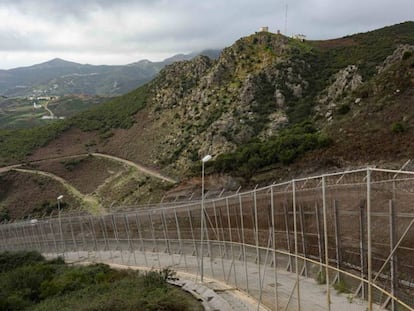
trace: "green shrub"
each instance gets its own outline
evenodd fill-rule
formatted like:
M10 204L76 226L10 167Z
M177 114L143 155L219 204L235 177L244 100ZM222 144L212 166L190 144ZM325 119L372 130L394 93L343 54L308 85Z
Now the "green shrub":
M402 123L400 122L396 122L391 125L391 131L395 134L404 133L406 130L406 126Z
M73 268L64 270L63 273L57 275L52 279L46 281L42 284L41 289L41 297L46 298L52 296L61 295L90 286L91 285L101 283L106 281L106 276L108 276L111 270L109 266L102 264L94 264L96 265L87 266L73 267Z
M4 206L0 206L0 223L4 221L6 221L10 220L9 210L8 208Z
M17 268L21 266L44 262L45 258L37 251L27 251L9 252L8 251L0 253L0 274Z
M321 285L324 284L326 284L326 275L325 271L321 270L317 273L316 279L317 283Z
M412 56L412 52L410 51L406 51L403 53L402 60L406 60L410 58Z
M339 106L337 110L338 114L343 115L347 114L351 109L352 108L348 105L350 104L343 104Z
M254 140L240 147L234 152L219 155L216 160L206 165L212 166L216 172L232 172L233 174L249 178L257 171L267 166L278 163L285 164L289 164L295 161L297 157L311 150L327 147L332 142L327 135L319 133L310 122L305 122L284 130L277 136L272 137L265 141L260 141Z
M3 274L0 283L2 293L7 297L8 305L8 309L18 310L23 300L30 304L38 303L41 299L41 287L42 283L52 278L55 271L54 267L45 263L35 263L18 267ZM8 298L18 295L21 299L17 300Z
M69 171L73 171L76 167L77 166L81 163L82 163L84 159L82 158L72 158L74 159L70 159L63 161L59 162L65 167L65 169Z
M56 202L51 202L47 200L46 200L41 203L41 204L36 206L32 211L32 215L41 217L45 215L49 215L53 212L58 210L60 206L61 211L62 210L66 209L68 207L68 203L67 203L63 201L59 204Z
M339 293L337 294L344 293L348 293L350 292L345 281L342 278L333 285L334 289Z
M169 284L165 281L174 277L176 273L169 268L158 271L151 271L142 275L137 272L129 270L116 271L104 264L96 264L88 266L65 266L61 257L48 261L35 252L0 253L0 262L2 269L0 281L0 310L18 311L27 309L34 310L77 310L81 311L102 310L122 310L126 311L141 310L145 311L168 310L175 311L184 310L202 310L201 306L194 298L189 298L187 294Z

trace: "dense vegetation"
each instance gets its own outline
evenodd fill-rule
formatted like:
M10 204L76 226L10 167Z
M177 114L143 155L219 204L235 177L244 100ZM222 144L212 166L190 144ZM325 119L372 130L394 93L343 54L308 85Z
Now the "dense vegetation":
M70 123L66 121L52 123L46 126L27 129L13 130L0 130L0 165L1 165L22 160L26 156L30 154L35 149L43 146L53 139L57 137L64 131L70 127Z
M172 273L169 269L162 272L151 271L144 274L128 270L117 271L104 264L95 264L87 266L67 266L61 258L48 261L37 252L19 252L15 253L5 252L0 254L0 310L94 310L172 310L201 310L199 303L189 295L176 288L171 286L166 282L166 278Z
M114 99L100 106L88 110L77 115L70 120L71 124L85 131L89 131L98 130L103 133L113 128L128 128L132 126L134 122L133 115L145 106L147 94L147 86L143 86L136 90L123 96Z
M391 55L396 48L401 44L413 44L414 40L414 22L405 22L400 24L386 27L373 31L344 37L339 39L324 41L310 41L309 45L313 47L313 51L319 55L315 64L318 71L319 81L326 81L336 72L351 64L357 65L365 81L370 78L377 72L377 66L383 62L387 56Z
M53 123L46 126L27 129L13 130L0 130L0 165L13 162L20 161L34 150L47 144L48 142L57 137L63 132L71 127L77 127L85 131L99 130L100 132L106 134L102 137L110 137L109 131L114 128L130 128L134 122L133 115L145 106L148 87L144 86L132 92L80 113L69 119Z
M248 178L263 168L273 164L290 164L298 157L311 150L328 146L331 140L325 135L317 131L315 127L309 122L304 123L282 130L279 134L264 141L254 140L249 143L239 147L235 152L219 155L216 160L212 163L213 167L216 172L232 172L238 175Z

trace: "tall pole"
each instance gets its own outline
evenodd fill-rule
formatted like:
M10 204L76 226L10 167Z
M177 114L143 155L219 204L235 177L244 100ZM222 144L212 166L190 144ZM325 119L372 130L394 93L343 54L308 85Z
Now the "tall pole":
M293 207L294 227L294 236L295 256L295 260L296 282L296 287L297 293L298 309L296 310L300 311L301 310L300 289L300 284L299 269L298 264L299 266L298 255L298 244L297 223L297 219L296 198L296 184L295 180L292 180L292 203Z
M200 279L202 283L203 281L204 272L203 270L204 266L203 264L204 260L203 259L204 251L203 247L204 239L204 191L204 178L205 172L204 168L205 166L205 162L209 161L211 159L211 155L206 155L206 156L202 158L201 163L202 161L202 186L201 207L201 221L200 230L201 228L200 237L200 244L201 242L200 249L200 255L201 259L200 268Z
M57 197L58 208L58 212L59 228L60 233L61 243L64 243L63 236L62 226L61 219L61 214L60 201L63 197L63 195L61 195ZM65 250L65 244L63 247L63 256L64 258Z
M372 301L373 297L372 296L372 247L371 224L371 170L369 167L367 170L367 229L368 251L368 257L367 255L368 265L368 311L372 311L372 306L373 308Z
M323 212L324 234L324 243L325 255L325 267L326 289L326 294L328 311L332 310L331 309L330 289L329 270L329 257L328 248L329 244L328 243L327 212L326 191L326 185L325 176L322 176L322 190L323 208Z

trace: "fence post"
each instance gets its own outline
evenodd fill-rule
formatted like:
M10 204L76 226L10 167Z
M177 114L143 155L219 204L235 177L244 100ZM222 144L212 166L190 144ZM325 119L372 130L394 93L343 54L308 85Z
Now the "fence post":
M193 255L195 255L197 259L196 261L197 263L197 272L201 271L200 270L199 264L200 264L198 252L198 248L196 244L196 240L195 238L193 225L192 220L192 214L189 207L187 207L187 212L188 214L190 227L192 240L193 242Z
M275 223L274 202L274 197L273 184L270 188L271 202L271 216L272 236L272 247L274 271L274 279L275 287L274 285L275 306L276 310L279 310L278 298L277 281L277 266L276 249L276 245L275 238L276 240L275 231Z
M50 218L49 223L50 232L51 232L55 248L56 254L58 254L59 253L56 239L53 228L53 220L54 219Z
M247 293L250 294L249 290L248 271L247 265L246 250L245 236L244 225L243 208L241 195L240 194L238 195L239 201L240 218L242 234L243 254L243 258L245 271L246 281Z
M340 229L339 212L336 200L333 200L334 221L335 229L335 235L336 255L336 265L338 270L340 270L342 261L342 257L341 248L342 250L340 235ZM341 273L337 272L336 279L338 282L340 279L340 274Z
M365 252L366 248L365 239L365 205L361 203L360 208L360 217L359 221L360 231L360 257L361 273L361 277L363 280L366 274ZM361 283L359 287L356 292L357 295L361 290L361 296L364 300L366 297L365 284L362 280Z
M395 211L394 207L393 200L390 200L389 205L389 215L390 237L390 251L392 255L391 259L390 260L390 269L391 293L394 297L395 295L396 287L397 285L396 274L396 257L393 252L395 247L396 237ZM391 298L391 311L395 311L395 300ZM394 183L394 188L395 186L395 181Z
M216 230L216 234L219 247L219 251L221 260L222 271L223 275L223 279L225 279L224 257L223 248L222 242L223 243L220 237L220 230L219 223L216 206L215 201L213 201L213 207L215 222Z
M303 204L300 204L299 207L299 218L301 230L301 237L303 257L306 257L307 259L307 251L306 232L304 227L305 223L304 218ZM307 263L308 262L304 261L302 270L300 274L305 276L306 277L308 276L307 271Z
M98 253L99 258L102 259L100 251L98 251L98 240L95 228L93 219L94 219L92 215L91 214L88 218L89 222L91 226L91 230L93 235L94 244L95 248L95 257Z
M148 216L151 227L151 234L153 242L153 246L154 246L153 252L156 252L159 265L160 270L162 267L161 261L160 259L158 246L156 242L155 231L153 221L151 215L151 211L148 211Z
M233 246L233 244L232 231L230 215L228 198L226 198L226 208L228 224L229 235L230 243L231 255L232 259L231 264L229 268L229 274L227 279L227 283L230 278L232 266L234 271L234 278L236 288L237 286L237 277L235 267L234 244Z
M371 174L372 172L370 168L367 168L367 222L367 226L368 254L367 258L368 262L368 311L372 311L372 256L372 248L371 225Z
M323 241L322 242L321 232L319 214L319 210L318 205L319 204L315 203L315 216L317 232L318 242L318 255L320 264L319 267L319 271L321 274L322 270L323 264L322 245Z
M79 249L78 249L76 240L73 228L71 217L69 217L69 223L71 234L72 239L73 241L73 245L77 252L78 256L78 261L80 258Z
M65 240L64 240L62 224L61 214L61 210L59 208L58 221L59 225L59 229L61 241L62 244L63 242L63 258L65 258L66 246Z
M138 213L136 211L135 216L136 224L141 246L141 253L142 251L144 255L145 265L148 266L148 262L146 254L145 243L143 239L142 232L141 226L142 227L141 223L139 219Z
M135 265L137 265L136 255L135 253L135 249L133 245L133 242L130 235L130 229L129 224L128 217L126 213L124 213L124 223L127 237L130 251L131 253L132 251ZM129 263L129 258L131 257L128 257L128 265Z
M288 253L289 253L288 260L288 264L286 269L291 272L293 272L292 269L292 262L291 253L292 255L290 236L289 215L289 211L285 202L283 205L284 213L284 217L286 234L286 238Z
M168 233L168 229L165 216L164 207L162 207L160 217L163 230L163 232L165 243L165 248L166 246L165 252L172 256L170 256L172 261L172 265L174 265L173 255L171 251L170 241Z
M322 176L322 185L323 207L323 215L324 229L325 259L325 271L326 285L327 301L328 311L332 310L331 309L330 292L329 268L329 262L328 241L328 237L327 218L327 214L326 193L326 183L325 176Z
M45 221L43 218L39 226L38 232L40 232L40 237L42 241L42 253L43 253L49 250L48 245L48 240L44 233L44 227Z
M185 251L184 252L183 242L182 244L181 230L177 214L177 210L178 209L174 208L174 216L176 225L177 235L179 243L179 252L180 256L179 265L181 261L181 256L184 256L184 259L185 269L188 270L188 268Z
M253 193L254 203L254 222L255 232L256 252L258 269L259 287L259 299L258 303L257 310L259 310L261 302L262 292L261 271L261 268L259 244L259 229L258 222L257 201L257 194L255 189Z
M108 232L107 232L105 216L101 216L100 221L102 227L103 237L104 235L105 250L108 250L109 252L110 259L112 259L113 255L112 254L112 248L109 243L110 243L109 238ZM82 225L81 224L81 228L83 231L82 227ZM82 235L83 237L83 232L82 230Z
M292 180L292 203L293 207L294 227L294 236L295 256L295 260L296 282L297 295L298 303L298 311L302 310L301 309L300 292L300 278L298 255L298 240L297 223L297 219L296 198L296 184L295 180Z

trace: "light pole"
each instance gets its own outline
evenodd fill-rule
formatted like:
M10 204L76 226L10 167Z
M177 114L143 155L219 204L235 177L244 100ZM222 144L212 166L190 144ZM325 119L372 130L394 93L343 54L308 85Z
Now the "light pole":
M204 262L203 258L204 228L204 171L205 163L211 160L212 156L211 155L207 155L202 158L201 163L202 161L202 186L201 207L201 234L200 239L201 243L200 256L201 256L200 275L201 282L203 282L203 274L204 276L203 269L203 262Z
M60 200L63 199L63 195L59 195L57 198L58 206L58 210L60 214Z
M57 198L58 208L58 213L59 227L61 242L62 244L63 242L63 235L61 219L61 211L60 202L63 198L63 195L59 195ZM65 249L63 251L63 256L64 258Z

